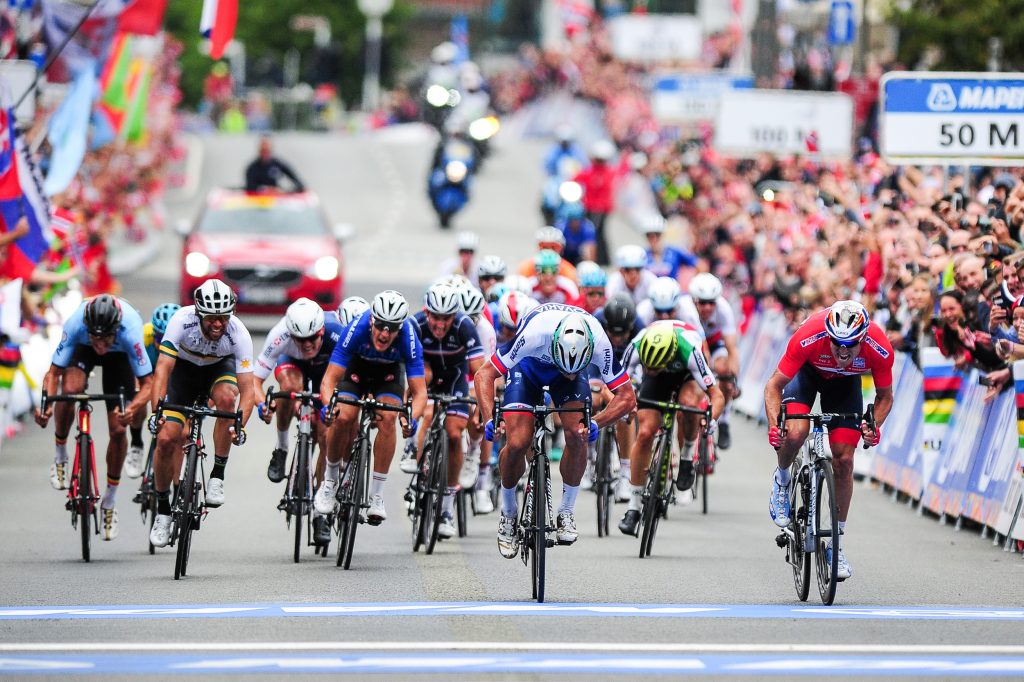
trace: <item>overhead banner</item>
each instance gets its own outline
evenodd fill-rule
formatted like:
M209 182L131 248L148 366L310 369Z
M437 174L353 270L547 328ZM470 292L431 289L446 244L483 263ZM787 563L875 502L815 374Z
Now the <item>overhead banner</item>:
M964 73L890 72L883 77L880 88L880 147L883 158L892 163L907 164L921 163L1020 166L1024 155L1024 79L1023 73Z
M763 153L810 155L817 157L849 159L852 154L853 116L853 99L843 93L814 93L768 90L737 91L723 93L715 124L714 144L717 150L726 155L739 156Z
M702 56L703 44L703 31L700 19L692 15L662 15L623 14L606 21L610 36L612 51L615 57L621 60L633 62L696 61Z
M739 76L723 72L697 73L663 74L655 76L651 88L651 104L652 112L656 119L663 123L693 123L707 121L712 121L716 118L723 94L735 90L745 90L754 88L754 79L751 75Z

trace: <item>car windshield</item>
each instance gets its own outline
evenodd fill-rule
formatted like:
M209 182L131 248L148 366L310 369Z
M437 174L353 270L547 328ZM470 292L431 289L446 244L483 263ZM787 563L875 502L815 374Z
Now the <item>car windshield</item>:
M228 209L210 208L204 214L198 231L204 233L243 233L253 235L279 235L286 236L309 235L322 235L327 232L320 214L315 207L298 204L278 203L270 207L254 206L244 206Z

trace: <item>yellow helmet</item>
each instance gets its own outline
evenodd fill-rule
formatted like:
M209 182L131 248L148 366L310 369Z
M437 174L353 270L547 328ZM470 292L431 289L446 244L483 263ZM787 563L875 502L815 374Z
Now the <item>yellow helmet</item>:
M638 343L637 350L640 361L644 367L650 370L657 370L665 367L676 353L677 349L677 342L674 322L666 320L653 323L646 328Z

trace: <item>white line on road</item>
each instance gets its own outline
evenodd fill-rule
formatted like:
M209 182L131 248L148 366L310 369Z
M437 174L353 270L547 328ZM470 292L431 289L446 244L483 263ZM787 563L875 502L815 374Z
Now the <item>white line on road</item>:
M113 652L156 651L242 651L523 651L665 653L771 653L846 654L850 653L923 655L928 654L967 655L1024 655L1024 645L835 644L717 643L637 643L579 642L377 642L348 641L294 642L82 642L74 643L46 642L0 643L0 652L71 652L108 651Z

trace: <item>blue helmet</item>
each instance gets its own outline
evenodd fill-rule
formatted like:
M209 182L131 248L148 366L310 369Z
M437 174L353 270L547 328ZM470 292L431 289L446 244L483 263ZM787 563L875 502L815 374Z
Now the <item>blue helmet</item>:
M592 261L582 261L577 264L577 276L579 281L579 285L584 288L604 288L607 283L607 276L602 268Z
M558 217L565 220L582 219L584 216L584 208L582 203L578 201L574 202L566 202L561 205L558 210Z
M165 333L168 322L175 312L180 309L181 305L170 303L166 303L157 307L154 311L151 318L151 323L155 333L162 335Z

